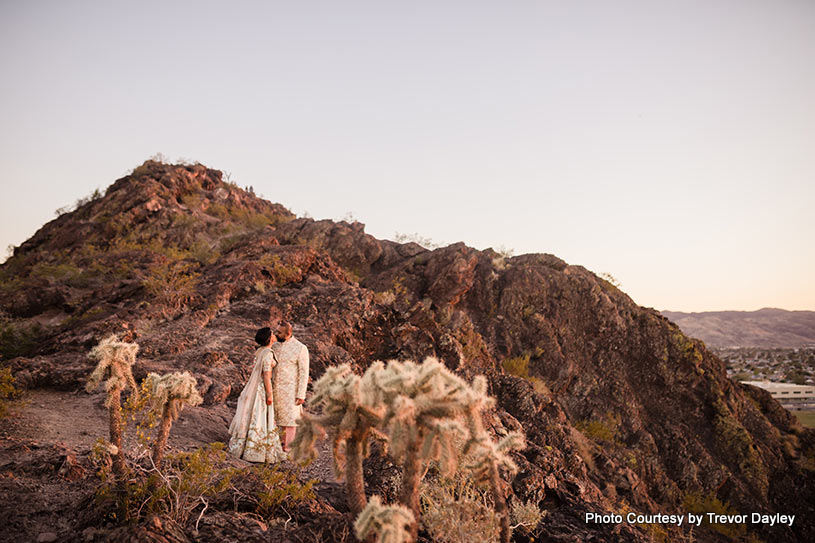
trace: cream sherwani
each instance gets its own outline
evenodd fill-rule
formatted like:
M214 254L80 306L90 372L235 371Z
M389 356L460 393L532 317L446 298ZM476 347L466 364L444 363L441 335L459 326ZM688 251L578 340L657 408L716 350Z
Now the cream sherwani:
M294 404L296 398L305 398L309 375L309 355L307 347L295 338L291 337L287 341L273 343L271 348L277 361L273 382L275 415L277 426L297 426L297 421L301 413L301 407Z

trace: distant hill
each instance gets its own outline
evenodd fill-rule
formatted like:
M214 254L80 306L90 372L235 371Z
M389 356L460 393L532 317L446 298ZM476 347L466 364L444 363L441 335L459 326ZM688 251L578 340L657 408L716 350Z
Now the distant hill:
M748 312L740 311L700 312L689 313L668 311L660 312L679 326L686 335L703 340L709 347L744 347L789 348L815 344L815 311L790 311L773 308L764 308L757 311Z

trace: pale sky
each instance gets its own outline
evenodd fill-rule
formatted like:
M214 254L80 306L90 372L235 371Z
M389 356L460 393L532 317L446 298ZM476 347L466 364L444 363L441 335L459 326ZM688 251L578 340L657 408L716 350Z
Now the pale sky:
M423 1L111 2L1 0L0 7L0 247L21 243L54 216L54 210L109 184L155 153L196 161L230 173L233 180L301 214L338 220L350 213L374 236L392 239L396 233L415 233L443 244L461 241L480 249L505 246L516 253L546 252L599 273L612 273L635 302L650 307L682 311L753 310L765 307L815 310L815 211L815 2L809 0Z

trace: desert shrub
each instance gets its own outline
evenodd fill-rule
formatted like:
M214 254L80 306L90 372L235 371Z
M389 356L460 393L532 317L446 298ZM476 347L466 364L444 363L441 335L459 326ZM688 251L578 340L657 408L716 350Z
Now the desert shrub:
M258 259L258 264L269 271L271 274L276 286L282 286L292 282L299 281L303 275L301 269L295 265L286 263L283 260L279 255L265 254Z
M91 193L84 197L77 199L74 204L74 209L76 210L90 202L95 201L102 198L103 194L98 187L91 192Z
M508 247L504 245L499 245L494 251L499 254L503 259L507 259L512 258L515 252L513 248Z
M681 331L675 330L671 335L672 342L679 352L682 357L698 366L703 361L703 357L701 352L693 341L683 334Z
M524 533L528 534L533 532L546 514L533 502L522 502L515 499L510 508L510 520L512 524L512 529Z
M541 379L536 377L529 377L529 380L532 385L535 392L544 396L550 397L553 394L547 384Z
M52 263L41 261L32 266L29 272L31 276L46 279L50 281L57 281L72 284L82 277L83 270L71 262L64 261L56 263Z
M285 509L315 498L313 487L316 481L312 479L303 483L299 481L295 473L281 470L277 464L267 464L263 463L238 473L238 478L254 483L254 489L250 492L243 492L244 499L261 516L270 517Z
M392 305L396 300L397 296L395 292L391 290L386 290L388 291L376 292L374 295L374 299L378 304L388 306Z
M95 492L95 502L101 513L109 520L116 522L135 522L156 515L168 518L182 525L198 524L207 511L216 507L255 514L261 517L273 516L315 496L312 488L315 481L299 482L295 473L283 470L278 465L263 465L241 468L230 466L224 443L212 443L192 451L167 455L161 469L157 469L147 460L148 452L143 447L130 464L129 475L123 486L114 482L110 475L110 464L105 443L101 439L94 448L92 457L97 467L100 483Z
M12 266L11 263L19 262L20 258L12 257L0 268L0 295L4 298L8 298L21 288L22 288L24 283L22 278L23 272L15 270Z
M287 220L287 219L271 210L260 211L237 206L230 203L211 202L206 209L207 214L218 218L225 221L230 221L238 224L244 228L253 231L261 230L267 226L275 226Z
M729 410L723 400L719 397L713 404L714 416L713 420L715 441L718 449L725 455L736 460L739 468L755 486L763 492L767 490L769 484L758 453L754 445L752 436Z
M671 543L672 540L665 526L657 523L645 523L641 524L635 524L640 528L649 536L649 540L654 543ZM619 506L616 510L616 512L624 517L629 513L636 512L625 499L619 501ZM691 513L696 511L687 511ZM694 541L692 537L690 541Z
M229 208L225 205L219 202L211 202L206 208L206 213L210 215L220 219L225 220L230 218L230 212Z
M342 265L341 267L345 272L350 282L360 283L365 277L365 273L361 270L359 266Z
M190 257L200 263L206 265L214 263L220 255L218 251L207 242L203 240L196 241L190 246L189 251Z
M190 263L168 261L161 265L151 267L142 281L142 285L155 302L162 307L162 312L165 317L176 312L193 299L200 274L196 272Z
M803 454L801 459L802 465L807 471L815 471L815 447L809 447Z
M163 239L163 232L155 232L148 230L137 231L132 229L127 234L116 237L105 250L105 254L120 257L146 256L163 255L167 260L176 262L192 258L189 249Z
M5 416L7 414L9 406L9 402L18 399L23 392L16 386L16 380L11 371L10 368L0 368L0 418Z
M225 224L222 226L224 237L220 241L217 249L220 254L224 254L228 253L237 247L247 242L251 237L251 235L231 224Z
M5 359L10 359L22 356L29 356L34 353L40 345L45 333L45 331L39 323L29 323L0 315L0 358Z
M600 284L604 289L608 290L607 286L610 287L617 291L621 288L621 284L611 273L606 272L599 274L599 278L601 279Z
M240 208L234 208L231 214L233 219L245 225L250 229L255 230L260 230L269 225L274 226L281 223L281 217L271 212L263 212Z
M415 243L426 249L433 250L442 246L430 238L422 236L417 233L401 233L397 232L394 236L394 241L402 244Z
M59 208L54 212L57 217L76 210L88 203L95 200L100 199L103 195L97 187L93 192L86 196L76 200L73 205L67 205Z
M181 203L185 206L189 208L197 208L201 207L202 202L205 200L205 196L199 192L191 192L181 196Z
M602 419L581 419L575 422L574 427L588 437L594 440L598 440L615 443L619 443L618 436L618 431L621 420L619 415L608 412Z
M727 502L723 502L717 498L714 494L699 492L690 492L683 496L682 508L687 512L696 514L703 513L704 515L703 525L708 527L712 530L733 539L739 538L744 536L746 532L746 527L742 524L725 524L709 523L707 513L713 513L721 515L735 515L739 513Z
M137 462L131 464L130 474L123 484L112 479L105 444L100 440L94 448L93 455L101 482L95 493L96 503L109 519L117 522L134 521L152 514L167 516L178 523L185 523L195 509L206 507L208 498L224 490L229 484L233 475L232 471L217 469L217 464L227 459L223 444L214 444L191 452L168 456L167 468L163 472L148 468Z
M459 475L451 478L445 478L435 481L431 484L423 484L420 494L421 508L421 522L433 540L442 543L471 543L475 541L498 541L500 530L500 521L487 494L479 489L468 479Z
M528 353L523 354L523 355L506 359L502 362L502 366L507 373L524 378L529 378L529 368L530 354Z
M103 315L106 311L101 307L97 306L88 309L85 311L77 311L62 323L62 327L69 328L81 322L88 322Z
M401 278L394 278L391 288L374 294L374 298L377 303L388 306L394 306L399 301L408 299L408 291ZM360 282L361 276L355 273L350 270L346 269L352 281Z

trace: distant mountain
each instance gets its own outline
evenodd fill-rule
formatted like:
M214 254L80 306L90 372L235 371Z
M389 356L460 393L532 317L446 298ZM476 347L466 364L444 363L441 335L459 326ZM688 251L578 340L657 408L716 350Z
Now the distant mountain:
M815 311L790 311L773 308L764 308L757 311L748 312L740 311L700 312L689 313L668 311L660 312L679 326L686 335L703 340L709 347L745 347L788 348L815 344Z

